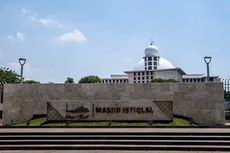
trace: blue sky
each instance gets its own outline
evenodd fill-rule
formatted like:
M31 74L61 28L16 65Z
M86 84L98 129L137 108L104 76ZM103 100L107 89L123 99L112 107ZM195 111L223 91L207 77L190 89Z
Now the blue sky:
M67 77L73 77L76 83L81 77L88 75L97 75L101 77L107 77L111 74L119 74L126 70L132 70L137 62L144 56L144 48L149 44L151 39L155 39L155 44L159 49L160 55L166 58L176 67L180 67L187 73L206 73L206 66L202 58L207 55L212 57L212 61L210 65L210 71L211 75L217 75L223 78L230 78L228 67L230 58L230 38L230 0L161 0L67 0L41 0L37 1L21 0L11 0L3 1L0 2L0 67L8 67L19 73L20 69L18 62L18 58L22 57L28 59L25 66L24 75L26 80L31 79L40 81L44 83L51 82L63 83Z

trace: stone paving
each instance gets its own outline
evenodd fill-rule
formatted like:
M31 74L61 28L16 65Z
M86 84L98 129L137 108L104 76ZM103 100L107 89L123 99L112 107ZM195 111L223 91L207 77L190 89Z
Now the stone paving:
M129 151L107 150L102 150L104 151L98 150L85 151L81 150L70 150L72 151L64 150L48 150L42 151L26 150L15 151L9 150L11 151L0 151L0 153L226 153L228 152L211 151Z

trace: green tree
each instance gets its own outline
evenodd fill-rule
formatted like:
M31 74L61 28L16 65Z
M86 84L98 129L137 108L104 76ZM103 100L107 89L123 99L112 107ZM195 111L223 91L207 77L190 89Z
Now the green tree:
M86 76L80 79L79 82L80 83L99 83L100 82L100 78L98 76L88 75L90 76Z
M230 101L230 91L224 91L224 98L226 101Z
M74 79L69 77L68 76L65 82L66 83L74 83Z
M166 79L158 78L154 78L156 79L152 79L151 82L152 83L156 83L169 82L179 82L173 79Z
M32 84L39 84L40 82L39 81L31 80L27 80L23 81L23 83Z
M1 67L0 70L0 81L7 83L19 83L20 81L20 75L19 75L14 71L10 70L9 68Z

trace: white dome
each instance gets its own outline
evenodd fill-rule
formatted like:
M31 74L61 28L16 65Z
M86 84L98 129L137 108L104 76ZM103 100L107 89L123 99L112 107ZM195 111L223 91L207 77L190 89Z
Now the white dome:
M150 56L159 56L158 48L154 45L150 44L152 45L147 46L145 49L145 56L149 57Z
M166 59L162 57L160 57L159 62L159 68L157 69L168 69L175 68L172 64L171 62L170 62ZM143 59L141 60L140 60L134 68L133 70L136 71L141 70L145 70L144 61L144 59Z

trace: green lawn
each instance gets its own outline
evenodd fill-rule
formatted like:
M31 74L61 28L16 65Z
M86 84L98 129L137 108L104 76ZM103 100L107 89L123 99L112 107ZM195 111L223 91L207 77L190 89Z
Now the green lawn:
M149 122L113 122L71 122L67 124L67 123L58 122L56 123L47 123L42 125L43 126L150 126ZM168 123L152 123L151 127L152 126L186 126L190 125L189 121L184 119L174 117L172 122ZM42 117L42 118L33 119L33 120L26 122L20 123L13 126L41 126L42 122L43 124L47 119L46 117Z

